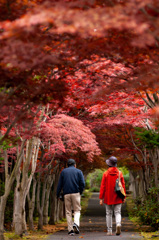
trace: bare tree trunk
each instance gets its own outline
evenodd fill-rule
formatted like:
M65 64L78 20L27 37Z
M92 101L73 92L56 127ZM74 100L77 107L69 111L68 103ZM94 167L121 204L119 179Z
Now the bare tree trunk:
M30 198L30 195L28 191L27 198L28 202L29 210L28 222L29 230L34 230L33 214L34 213L35 203L35 195L37 182L35 178L35 176L33 176L33 183L32 194L32 198Z
M40 141L38 138L33 138L27 141L26 152L26 158L23 158L23 164L22 173L19 169L19 172L17 176L17 185L15 190L14 201L13 224L13 226L17 235L22 236L27 230L27 228L25 216L25 209L26 197L29 191L34 172L35 172L37 159L39 149ZM29 169L31 163L31 172L29 176Z
M59 218L60 220L64 218L65 216L65 211L64 202L60 201L59 214Z
M63 219L65 215L64 210L64 202L59 200L59 202L57 199L57 203L56 216L56 222L59 222L60 219L61 221L62 217Z
M19 175L17 177L17 183L14 193L14 206L13 223L13 228L15 229L15 233L20 236L22 237L23 234L26 229L24 229L25 225L23 225L23 215L25 211L23 204L24 202L23 192L21 188L20 177L20 172Z
M59 177L59 170L57 170L55 176L54 184L53 189L52 193L51 191L51 195L50 210L50 216L49 223L50 225L54 225L57 221L58 219L57 215L58 201L56 197L56 191L58 183Z
M48 215L49 201L51 188L54 180L54 176L53 174L49 174L48 176L47 174L47 181L46 190L46 194L44 206L43 217L43 224L46 225L48 224Z
M159 149L157 148L156 148L152 150L151 149L150 154L151 158L154 169L154 179L155 187L157 187L159 183L158 173L159 159Z
M134 200L138 195L139 197L139 179L137 178L138 174L130 169L129 168L129 173L130 175L129 180L130 184L129 186L129 190L132 192Z
M3 233L0 233L0 240L5 240L4 235Z
M4 230L4 216L5 210L7 199L9 194L7 194L0 197L0 240L2 239L3 240L4 238L3 232Z
M39 174L38 182L37 191L37 209L39 217L38 222L38 229L42 230L43 228L43 213L45 200L46 192L46 180L45 178L42 184L41 179L41 174ZM40 200L41 184L42 186L42 195L41 200Z
M150 150L150 157L152 160L152 162L154 170L154 184L156 188L159 186L159 176L158 178L159 174L159 169L158 171L159 165L159 149L157 148L153 150ZM159 202L159 192L157 198L158 200Z
M21 146L20 150L17 154L17 159L15 165L11 174L10 176L8 170L9 170L8 165L8 160L7 151L4 150L4 155L5 173L5 190L4 195L0 197L0 240L2 239L3 240L4 238L3 231L4 233L4 216L5 210L7 199L11 190L11 188L15 180L16 175L21 164L23 153L23 151L26 140L23 140Z

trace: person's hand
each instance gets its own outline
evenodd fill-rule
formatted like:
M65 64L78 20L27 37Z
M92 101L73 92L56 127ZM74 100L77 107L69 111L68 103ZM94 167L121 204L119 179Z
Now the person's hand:
M104 200L100 199L100 205L103 205L103 201Z
M126 198L124 198L123 203L127 202L126 201Z
M60 200L60 197L58 196L56 196L57 200Z

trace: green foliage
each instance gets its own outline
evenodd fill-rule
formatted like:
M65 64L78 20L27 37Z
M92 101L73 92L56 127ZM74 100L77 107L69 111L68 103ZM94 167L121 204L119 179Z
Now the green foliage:
M82 195L82 198L90 198L91 194L91 192L89 190L85 189Z
M11 148L9 140L6 141L5 139L4 142L3 140L1 144L0 145L0 154L1 152L1 151L6 150L9 148ZM0 157L0 163L5 159L2 157Z
M87 208L88 204L88 202L92 194L88 189L85 189L82 195L81 202L81 203L82 208L81 211L82 216L85 212Z
M8 141L3 141L1 145L0 144L0 148L3 148L1 149L6 150L10 147Z
M135 201L135 205L132 211L132 214L137 217L138 217L142 225L148 225L158 230L159 222L159 203L158 201L159 187L157 188L153 187L155 188L150 188L147 196L145 200L143 201L139 198L138 197Z
M0 149L6 150L10 148L14 148L13 147L17 140L18 142L19 138L18 136L18 138L3 140L2 143L0 145Z
M86 181L86 187L91 189L90 190L90 191L95 192L99 192L100 188L100 186L103 174L105 170L97 169L95 169L95 171L89 174L88 175Z
M129 172L127 168L125 167L120 167L119 169L123 174L125 182L125 186L127 190L129 187Z
M85 189L90 189L90 182L88 176L85 181Z
M0 154L4 151L2 150L6 150L10 148L13 148L17 140L18 142L19 138L20 137L16 137L18 138L12 139L3 140L1 144L0 145ZM4 158L0 156L0 164L4 159ZM1 142L2 137L0 140Z
M123 167L119 167L119 170L122 171L122 172L124 176L129 175L129 171L125 166Z
M159 147L159 134L156 132L152 130L146 130L143 128L136 128L136 132L135 133L140 143L140 144L144 144L146 148L151 149L149 148Z
M100 187L95 187L97 186L91 188L91 192L99 192L100 191Z
M126 189L129 189L129 173L128 173L124 175L125 185Z

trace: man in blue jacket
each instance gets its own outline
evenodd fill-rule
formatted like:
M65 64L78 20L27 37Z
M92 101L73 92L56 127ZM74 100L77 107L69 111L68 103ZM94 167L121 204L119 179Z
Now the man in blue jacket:
M74 233L79 234L80 219L81 203L81 195L84 189L85 185L84 177L82 171L76 168L76 163L74 159L69 159L67 163L68 167L63 170L62 171L59 180L57 188L57 198L59 198L60 193L63 188L64 199L65 205L66 216L68 227L68 234L70 235L74 235ZM74 224L72 221L72 209L74 212Z

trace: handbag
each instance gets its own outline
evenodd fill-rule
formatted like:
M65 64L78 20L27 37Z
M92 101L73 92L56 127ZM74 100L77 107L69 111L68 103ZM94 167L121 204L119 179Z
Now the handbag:
M120 180L120 170L119 172L119 176L116 180L115 189L115 191L120 198L124 199L126 196L125 190L124 189Z

